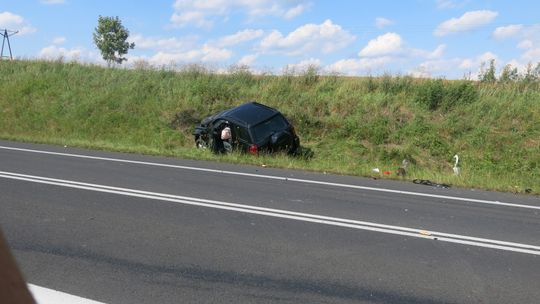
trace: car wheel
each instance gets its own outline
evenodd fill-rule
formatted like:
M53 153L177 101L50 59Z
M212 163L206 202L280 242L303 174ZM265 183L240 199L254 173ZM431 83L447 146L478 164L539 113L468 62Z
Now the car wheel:
M203 150L208 148L208 144L205 140L200 137L196 137L195 140L196 148L199 149L203 149Z

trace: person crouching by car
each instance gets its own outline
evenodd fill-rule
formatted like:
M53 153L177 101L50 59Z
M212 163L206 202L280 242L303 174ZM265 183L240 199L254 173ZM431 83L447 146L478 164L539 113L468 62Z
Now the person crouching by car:
M223 148L224 146L225 153L230 153L232 152L232 148L231 139L232 138L231 129L227 123L221 132L221 139L223 143Z

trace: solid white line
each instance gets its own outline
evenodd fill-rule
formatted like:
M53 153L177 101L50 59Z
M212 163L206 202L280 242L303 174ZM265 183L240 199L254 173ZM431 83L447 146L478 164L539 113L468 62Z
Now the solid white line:
M486 200L431 194L380 188L346 184L319 181L313 180L292 178L259 174L246 173L240 172L194 167L150 162L129 160L114 158L100 157L85 155L56 152L0 146L0 149L10 150L24 152L44 154L70 157L88 159L144 165L163 167L187 170L223 174L241 176L261 178L302 183L355 189L391 193L450 200L491 205L539 210L540 206L528 205Z
M127 188L116 187L96 184L73 181L22 174L10 172L0 171L0 177L61 186L65 186L85 190L91 190L123 195L132 194L139 197L162 200L173 199L173 201L182 200L183 203L188 203L195 202L232 207L277 213L296 216L309 217L317 219L355 224L395 230L417 233L424 233L424 230L381 224L370 222L353 220L298 212L241 204L224 202L220 201L167 194L146 191ZM490 242L493 240L438 232L432 232L428 233L433 237L460 238L480 242ZM509 242L497 241L498 244L510 246L529 246L522 244Z
M104 303L73 295L55 290L31 284L27 284L29 289L33 296L37 304L104 304Z
M12 179L79 189L150 199L219 209L254 214L329 225L391 234L408 236L483 247L530 254L540 255L540 246L481 238L411 228L361 221L296 212L285 210L238 204L167 194L144 191L133 189L113 187L104 185L93 184L35 176L0 171L0 177Z

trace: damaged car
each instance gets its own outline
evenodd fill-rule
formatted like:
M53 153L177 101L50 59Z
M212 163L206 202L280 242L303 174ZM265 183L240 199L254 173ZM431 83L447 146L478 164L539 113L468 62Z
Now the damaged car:
M270 152L283 151L293 155L299 150L300 144L299 138L296 134L293 126L278 110L256 102L248 102L233 108L228 109L206 118L197 126L193 132L196 147L202 149L210 149L216 153L228 153L235 150L255 154L262 152Z

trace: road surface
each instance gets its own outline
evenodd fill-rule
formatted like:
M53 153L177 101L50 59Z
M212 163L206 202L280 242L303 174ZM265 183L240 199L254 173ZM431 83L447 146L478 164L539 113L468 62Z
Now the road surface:
M443 189L410 183L265 168L86 150L73 148L0 141L0 225L28 283L104 303L491 303L538 303L540 295L540 198L467 189Z

